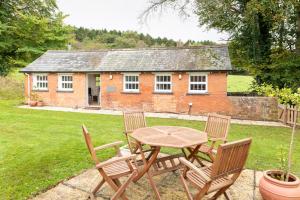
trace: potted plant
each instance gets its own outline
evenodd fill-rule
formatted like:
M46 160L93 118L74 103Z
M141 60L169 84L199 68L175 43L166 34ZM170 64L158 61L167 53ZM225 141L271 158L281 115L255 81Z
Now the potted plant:
M32 106L37 106L38 102L38 95L34 92L32 92L30 98L29 103L28 101L29 106L34 107Z
M42 98L40 97L38 97L37 100L37 106L42 107L40 106L44 106L44 103Z
M277 170L268 170L263 173L263 177L260 179L259 188L261 194L264 199L269 200L289 200L291 199L296 200L300 200L300 179L295 175L291 173L292 152L293 152L294 137L297 124L298 112L298 108L300 104L300 91L298 88L298 92L294 93L292 91L290 88L285 88L281 89L277 88L272 88L274 87L268 85L264 85L259 87L257 91L261 94L264 94L268 96L277 97L278 101L283 104L288 105L292 105L296 109L295 114L295 120L293 121L293 125L289 150L287 162L287 166ZM285 162L285 159L281 159L281 162ZM281 164L284 166L286 164Z

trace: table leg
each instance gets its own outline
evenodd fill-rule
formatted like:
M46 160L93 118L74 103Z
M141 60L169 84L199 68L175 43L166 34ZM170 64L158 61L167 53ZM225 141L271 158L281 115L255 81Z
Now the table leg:
M200 149L201 145L198 145L193 149L189 147L186 149L191 153L187 156L186 157L188 161L189 159L192 163L195 159L202 167L203 165L203 163L201 161L196 155L197 154L199 149Z
M154 147L154 148L150 154L152 156L147 160L146 158L143 151L142 150L142 146L139 142L138 145L140 149L141 155L143 162L144 162L143 169L139 171L137 175L133 180L134 182L138 181L141 177L143 177L146 172L151 186L153 189L157 199L159 200L161 199L160 196L159 192L153 180L152 174L149 169L151 169L150 168L157 158L158 155L160 151L160 147Z

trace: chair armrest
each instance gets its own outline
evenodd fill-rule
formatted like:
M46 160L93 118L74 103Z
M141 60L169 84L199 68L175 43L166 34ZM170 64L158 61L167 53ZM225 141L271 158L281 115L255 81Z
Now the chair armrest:
M120 146L123 142L121 141L117 141L115 142L99 146L94 148L95 151L102 150L108 148L115 147L115 148Z
M124 161L129 161L133 159L134 161L136 158L136 156L134 155L127 155L129 156L115 157L111 159L98 164L96 166L97 169L102 168L109 165L119 162Z
M184 158L179 158L180 162L186 166L188 168L192 170L204 179L205 179L206 182L208 182L212 180L199 168L198 168L186 159Z

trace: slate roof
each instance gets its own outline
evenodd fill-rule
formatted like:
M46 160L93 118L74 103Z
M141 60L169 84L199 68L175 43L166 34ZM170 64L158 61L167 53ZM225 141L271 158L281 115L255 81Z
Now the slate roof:
M93 52L73 51L53 51L51 50L46 52L26 67L21 70L21 72L76 72L97 71L102 59L106 54L106 51Z
M134 49L129 49L109 50L88 52L78 51L48 51L32 63L20 71L25 72L138 72L149 71L153 72L168 71L228 71L232 69L227 46L223 45L216 45L214 46L205 46L182 48L156 48Z

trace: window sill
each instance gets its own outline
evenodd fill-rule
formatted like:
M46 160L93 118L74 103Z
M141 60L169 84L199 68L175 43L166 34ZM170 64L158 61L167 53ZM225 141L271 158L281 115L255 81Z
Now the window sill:
M120 93L125 94L141 94L141 92L135 92L131 91L133 92L129 91L123 91Z
M75 91L73 90L58 90L55 92L64 93L73 93Z
M153 94L157 94L168 95L173 95L173 92L164 92L154 91Z
M209 93L208 92L200 93L194 93L188 92L187 95L209 95Z
M47 90L46 90L32 89L34 90L31 91L36 92L49 92L48 88Z

